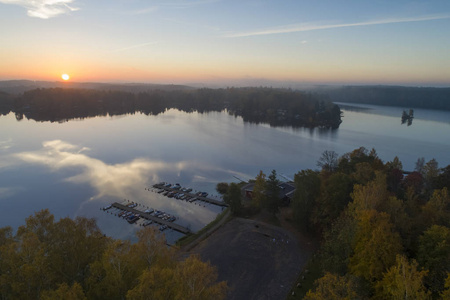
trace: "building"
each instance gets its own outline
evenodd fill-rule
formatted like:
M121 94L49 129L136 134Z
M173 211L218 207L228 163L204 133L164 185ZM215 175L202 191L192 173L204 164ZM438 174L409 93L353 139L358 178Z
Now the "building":
M293 182L283 182L278 185L280 188L279 198L280 198L281 205L285 206L289 205L293 197L295 191L295 187ZM249 183L242 187L242 190L244 194L247 199L252 199L253 188L254 188L255 183Z

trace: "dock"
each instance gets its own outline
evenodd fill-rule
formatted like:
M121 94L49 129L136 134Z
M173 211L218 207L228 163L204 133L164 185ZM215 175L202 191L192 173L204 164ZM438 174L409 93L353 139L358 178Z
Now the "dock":
M124 211L126 211L131 212L135 214L139 214L141 218L148 219L146 220L151 220L156 223L163 224L161 225L166 225L167 227L179 232L186 234L190 233L189 229L178 224L175 224L159 218L134 208L129 207L125 205L115 202L110 206Z
M191 198L195 198L194 197L200 201L206 202L212 204L225 207L228 207L228 203L227 205L225 202L213 199L206 197L202 197L197 195L193 193L185 192L181 192L184 193L186 195L190 196ZM166 191L176 191L178 190L171 188L173 187L167 187L161 184L157 184L153 185L153 187L159 189L163 189Z

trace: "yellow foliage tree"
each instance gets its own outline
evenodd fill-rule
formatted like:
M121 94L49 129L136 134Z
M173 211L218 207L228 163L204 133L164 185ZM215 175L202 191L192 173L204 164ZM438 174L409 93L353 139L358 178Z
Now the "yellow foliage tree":
M347 277L338 276L327 272L324 276L318 279L315 283L317 286L314 291L309 291L303 299L308 300L321 300L325 299L330 300L349 300L357 298L356 287L354 283Z
M418 270L418 264L414 259L410 264L404 255L397 255L396 260L396 264L389 269L384 275L382 279L376 285L376 299L408 300L409 299L431 299L431 293L427 291L422 281L429 271Z
M176 300L190 299L191 300L207 300L211 299L220 300L225 298L227 289L226 282L222 282L216 283L217 279L217 270L208 263L202 262L197 256L190 256L184 261L179 263L173 268L168 267L156 266L144 271L139 280L139 284L127 293L127 299L132 300L142 300L146 299L163 300L167 299Z
M385 202L388 201L388 194L385 174L377 171L375 179L369 182L365 185L356 184L351 195L353 202L349 206L350 210L356 214L360 211L366 210L377 209L377 210L384 206Z
M82 288L81 285L76 282L71 286L71 287L65 283L61 284L56 290L46 291L42 292L40 300L62 300L60 299L69 300L87 300L86 296L85 296Z
M444 300L450 300L450 273L448 273L445 281L445 285L444 290L441 294L441 299Z
M354 253L349 262L349 270L355 275L360 276L370 281L379 280L382 276L383 272L395 263L395 256L400 253L402 247L399 234L395 232L390 220L390 216L383 212L378 212L374 210L364 210L359 213L354 245Z
M434 190L434 191L430 199L423 207L424 220L430 225L436 224L437 225L441 225L445 226L450 227L450 196L447 188L444 188L440 190Z

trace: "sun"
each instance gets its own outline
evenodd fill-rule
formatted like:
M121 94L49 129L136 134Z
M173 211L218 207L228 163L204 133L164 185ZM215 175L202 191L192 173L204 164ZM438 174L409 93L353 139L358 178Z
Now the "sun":
M62 74L61 77L64 81L66 81L70 79L70 76L67 74Z

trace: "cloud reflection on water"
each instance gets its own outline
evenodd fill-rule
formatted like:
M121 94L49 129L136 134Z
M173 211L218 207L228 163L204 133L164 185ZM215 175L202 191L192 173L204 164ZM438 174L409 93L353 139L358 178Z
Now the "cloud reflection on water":
M77 146L58 140L48 141L43 143L43 149L36 151L18 153L14 155L21 160L29 163L43 165L50 168L51 170L56 171L66 168L81 168L81 173L63 180L80 184L85 183L89 183L98 191L96 198L107 196L125 198L130 195L128 189L137 185L146 186L149 180L152 182L160 181L157 174L160 171L169 169L174 170L183 170L186 166L186 162L180 162L171 164L159 161L152 161L145 159L138 158L126 163L111 164L107 164L101 160L91 157L84 153L90 150L85 147L81 148Z
M94 196L80 204L78 214L84 214L88 208L84 206L89 202L96 201L101 201L100 206L107 202L118 201L129 199L145 205L154 207L175 214L180 217L180 224L190 227L194 230L198 230L204 225L210 222L221 209L215 206L209 205L202 206L166 198L159 194L152 193L143 188L161 180L159 174L176 173L174 174L187 173L191 182L195 182L200 178L191 174L191 172L209 173L214 172L235 173L227 170L222 170L214 166L203 165L202 163L193 161L182 161L169 163L161 161L154 161L143 158L138 158L129 162L112 164L108 164L101 160L88 155L89 149L71 144L60 140L43 141L43 148L39 150L18 153L13 156L23 162L46 167L55 172L64 170L75 171L77 174L61 179L67 182L81 185L87 184L93 187L96 192Z

